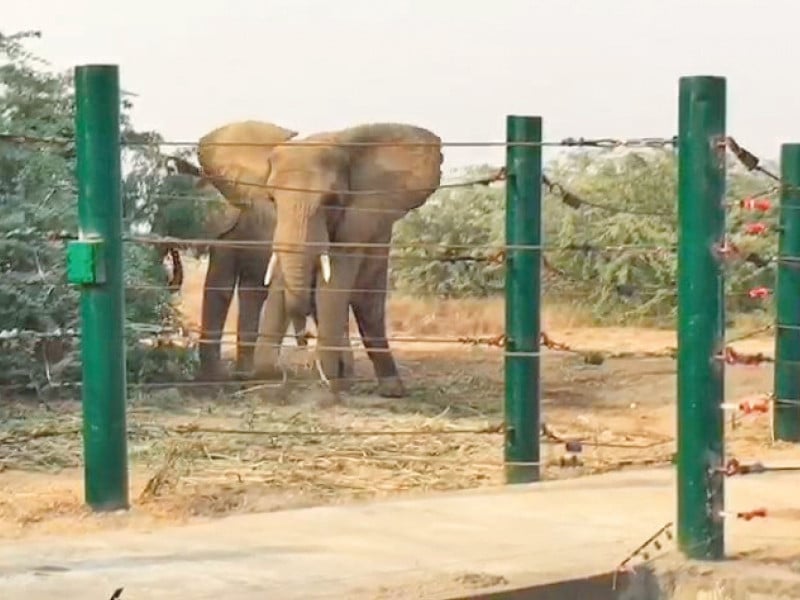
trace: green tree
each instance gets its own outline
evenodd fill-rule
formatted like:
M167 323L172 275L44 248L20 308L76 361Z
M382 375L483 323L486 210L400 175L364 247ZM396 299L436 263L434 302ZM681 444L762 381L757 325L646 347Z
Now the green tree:
M65 248L60 232L77 233L77 216L74 144L50 144L18 138L73 140L74 136L74 93L71 73L54 73L45 62L26 49L26 41L39 36L38 32L23 32L10 35L0 34L0 132L8 134L0 143L0 329L0 383L39 387L49 382L79 381L79 338L66 336L47 339L32 333L78 330L77 291L65 283ZM177 325L177 312L171 307L169 291L158 288L166 282L156 248L125 244L126 280L132 288L126 291L126 315L130 325L141 323L170 327ZM154 212L149 197L158 186L157 163L153 149L146 146L126 150L135 166L123 181L128 231L147 228ZM152 348L141 344L138 335L127 335L128 377L132 382L181 377L191 362L189 353L162 345ZM121 125L124 137L159 139L155 133L135 133L129 119L130 102L123 101Z
M547 165L548 178L573 194L565 198L558 188L546 190L543 207L545 249L544 296L551 301L579 306L593 314L598 322L616 323L637 319L659 323L671 323L677 307L676 283L677 269L676 160L671 151L648 151L620 152L593 151L569 153ZM483 246L503 245L505 192L503 185L440 189L426 203L395 226L396 256L392 263L391 282L401 292L449 296L481 296L503 293L504 267L492 261L440 261L442 249L402 247L406 243L458 244L475 247L451 252L455 255L492 256ZM761 218L737 206L740 200L753 194L773 198L770 181L761 175L747 172L731 159L728 165L728 232L743 254L728 263L726 281L730 312L764 311L765 302L748 297L750 288L772 285L774 274L771 264L757 264L759 258L768 258L775 247L774 227L764 235L752 236L744 233L744 223ZM466 181L482 177L493 170L486 165L469 170L462 177Z

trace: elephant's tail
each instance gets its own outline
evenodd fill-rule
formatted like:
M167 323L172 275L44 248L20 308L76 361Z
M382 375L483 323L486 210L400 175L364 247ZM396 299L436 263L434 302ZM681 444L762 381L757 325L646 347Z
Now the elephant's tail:
M196 190L203 190L212 187L216 189L212 179L204 172L202 168L194 164L183 158L169 155L164 157L162 163L169 174L175 174L188 175L198 179L194 186Z
M172 262L172 272L170 280L168 284L169 289L174 292L180 290L183 282L183 268L180 254L177 247L170 247L168 253Z
M201 168L185 159L177 156L164 156L164 164L167 170L171 174L181 174L190 175L201 179L203 175Z

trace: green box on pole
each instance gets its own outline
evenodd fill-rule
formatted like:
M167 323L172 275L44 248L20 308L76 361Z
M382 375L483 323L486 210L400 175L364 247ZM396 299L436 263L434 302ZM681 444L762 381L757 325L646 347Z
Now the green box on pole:
M724 242L725 220L725 140L726 80L720 76L681 77L679 86L678 207L679 216L678 253L678 495L677 539L680 550L690 559L722 559L724 554L724 477L719 469L724 463L724 362L721 358L724 350L724 279L721 248Z
M538 481L540 477L540 450L539 441L540 419L540 297L542 223L541 217L542 163L541 149L542 121L540 117L508 116L506 166L507 175L506 194L506 240L508 247L506 257L506 308L505 415L506 428L505 445L506 477L507 483L521 483ZM523 141L528 144L512 145Z
M84 446L85 498L90 507L96 511L126 509L129 503L126 427L126 400L124 322L120 132L120 94L118 68L113 65L78 66L75 71L77 172L80 240L68 248L69 279L81 285L81 325L83 430Z
M800 144L784 144L781 148L781 178L783 183L780 200L779 233L776 290L776 337L774 375L774 396L776 401L773 413L773 431L776 440L800 442L800 259L800 171Z
M80 240L70 241L67 246L67 281L72 284L81 285L87 285L102 284L106 282L106 272L103 254L103 242L99 239L93 240Z

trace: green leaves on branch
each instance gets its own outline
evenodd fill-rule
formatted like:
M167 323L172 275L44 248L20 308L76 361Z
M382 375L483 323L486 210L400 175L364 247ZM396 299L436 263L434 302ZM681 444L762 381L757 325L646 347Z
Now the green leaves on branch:
M78 292L66 284L64 241L47 241L55 231L77 232L77 213L74 148L69 145L29 145L0 142L0 329L45 332L78 328ZM46 63L27 50L25 44L39 34L31 32L0 36L0 132L44 138L74 138L74 93L71 73L50 72ZM0 385L18 384L39 387L47 383L72 382L80 380L79 338L45 339L30 336L0 340ZM149 205L151 192L159 187L158 161L152 149L125 150L129 166L124 185L128 230L150 227L154 211ZM161 378L172 379L186 372L191 360L185 351L167 353L151 351L129 335L127 348L129 381L134 382ZM164 325L177 324L178 318L167 290L128 290L126 306L128 321ZM126 276L131 284L163 286L166 278L153 249L125 246ZM127 103L123 108L122 127L126 137L137 134L131 129Z
M676 310L677 255L674 250L677 242L676 191L677 166L673 153L659 150L638 150L623 152L588 151L571 153L548 165L548 177L587 202L576 208L565 203L558 194L546 192L543 207L546 269L543 289L546 300L578 307L603 323L647 322L670 325ZM401 293L464 297L477 297L503 293L504 266L485 262L449 262L421 260L441 256L441 250L401 248L404 243L504 245L505 189L501 186L439 189L422 208L412 212L396 225L394 238L401 247L394 253L400 256L392 262L391 283ZM733 242L744 252L770 257L777 245L773 227L761 236L747 236L742 225L761 217L738 207L739 200L751 195L761 195L772 184L761 175L748 173L732 160L728 166L728 227ZM757 286L771 287L774 275L772 266L758 267L741 259L730 262L726 277L729 312L764 311L764 301L749 298L747 291ZM465 180L492 169L483 166L463 176ZM473 248L469 253L485 256L488 252Z

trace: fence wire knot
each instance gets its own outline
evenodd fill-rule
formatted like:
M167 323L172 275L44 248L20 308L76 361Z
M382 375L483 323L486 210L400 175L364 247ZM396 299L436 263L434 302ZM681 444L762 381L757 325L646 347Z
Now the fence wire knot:
M504 334L500 334L493 336L478 336L480 337L462 336L456 339L461 343L477 346L478 345L487 345L491 347L497 347L501 348L506 346L507 340L507 336Z
M555 341L545 332L540 332L540 343L547 348L553 350L570 351L574 350L568 345L564 343Z
M560 141L560 145L567 147L590 147L610 149L625 148L664 148L677 145L677 136L670 137L648 137L624 139L608 138L601 138L589 139L581 137L577 138L568 137Z
M729 240L724 240L724 241L714 246L714 250L719 258L722 260L728 260L740 255L740 250L736 244Z
M732 517L738 519L748 521L758 518L767 518L767 508L759 508L748 511L737 511L735 512L721 511L720 516L724 518L728 518Z
M758 365L767 362L775 362L772 358L760 352L755 354L748 354L740 353L730 347L726 347L723 356L725 362L730 365Z
M576 209L580 208L581 205L585 203L581 198L568 190L561 184L552 180L544 174L542 177L542 182L548 189L552 193L560 197L563 203L571 208Z
M736 458L730 458L724 468L719 469L727 476L743 475L763 473L766 472L766 468L762 463L757 462L750 464L741 464Z
M773 180L780 182L780 177L771 172L760 165L761 161L756 155L739 145L732 136L727 136L723 145L727 147L744 167L749 171L755 170L761 172Z
M760 413L768 414L771 401L769 397L758 401L753 401L749 400L741 402L735 405L735 408L742 413L746 415Z

